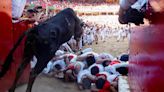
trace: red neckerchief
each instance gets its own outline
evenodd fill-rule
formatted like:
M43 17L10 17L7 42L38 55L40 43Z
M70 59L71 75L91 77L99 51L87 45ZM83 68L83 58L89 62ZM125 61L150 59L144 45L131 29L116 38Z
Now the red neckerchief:
M112 65L120 63L118 60L115 60L111 62L110 65Z

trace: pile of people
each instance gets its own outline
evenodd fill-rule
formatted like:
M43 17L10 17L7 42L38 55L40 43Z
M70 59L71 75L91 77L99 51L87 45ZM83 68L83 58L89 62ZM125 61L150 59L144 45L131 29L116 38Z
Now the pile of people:
M128 75L128 62L129 58L128 54L124 53L115 58L109 53L95 53L91 48L87 48L78 52L74 53L75 52L68 50L70 49L68 45L62 45L61 47L56 53L53 59L48 63L46 68L43 70L43 74L60 79L62 79L66 82L76 82L78 87L80 90L89 89L93 92L118 92L118 76L123 75ZM34 62L36 62L36 60L31 61ZM34 63L31 64L34 66Z

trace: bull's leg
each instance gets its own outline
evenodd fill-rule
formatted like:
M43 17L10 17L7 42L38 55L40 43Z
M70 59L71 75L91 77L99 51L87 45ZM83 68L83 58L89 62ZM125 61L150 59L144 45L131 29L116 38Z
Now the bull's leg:
M50 57L44 58L46 57L42 57L37 59L38 60L35 67L33 68L30 74L30 76L27 89L26 92L31 92L33 84L35 80L38 75L39 74L40 74L47 65L47 64L50 60L51 58Z
M31 60L33 56L33 52L31 47L32 46L27 44L25 47L24 52L22 63L20 65L16 73L16 77L11 88L10 87L9 92L14 92L16 87L16 85L20 77L24 70Z

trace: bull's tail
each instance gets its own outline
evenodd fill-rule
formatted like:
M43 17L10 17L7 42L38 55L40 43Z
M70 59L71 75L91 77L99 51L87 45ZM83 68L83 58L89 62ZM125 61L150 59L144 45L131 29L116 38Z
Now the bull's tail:
M17 48L20 44L23 39L28 33L30 30L30 29L24 32L23 33L19 38L16 43L7 56L3 65L2 64L2 69L0 71L0 78L4 76L7 72L8 71L10 66L13 59L13 54Z

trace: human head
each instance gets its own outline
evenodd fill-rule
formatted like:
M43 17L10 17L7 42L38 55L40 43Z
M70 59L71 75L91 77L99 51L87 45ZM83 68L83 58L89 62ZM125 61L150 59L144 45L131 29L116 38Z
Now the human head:
M99 68L96 66L95 66L91 68L91 74L94 75L98 74L99 72Z
M90 56L87 56L86 60L88 67L95 63L96 61L94 56L92 55L88 55Z
M129 55L128 54L124 54L120 56L120 61L125 61L123 62L129 61Z
M120 68L116 68L116 72L117 70L120 74L124 75L127 75L128 73L128 68L126 67L118 67Z
M61 65L57 64L54 66L56 70L61 70Z
M29 18L33 18L37 12L35 9L30 9L28 10L27 11L27 15Z
M38 6L34 8L36 9L34 10L38 10L36 11L41 12L43 10L42 6Z
M57 56L63 55L64 53L65 52L61 50L57 50L55 54Z
M86 89L90 89L91 87L92 80L91 82L91 80L87 78L83 78L82 80L82 84L85 90Z
M104 61L103 61L102 65L105 67L109 65L111 61L107 60L106 60Z

